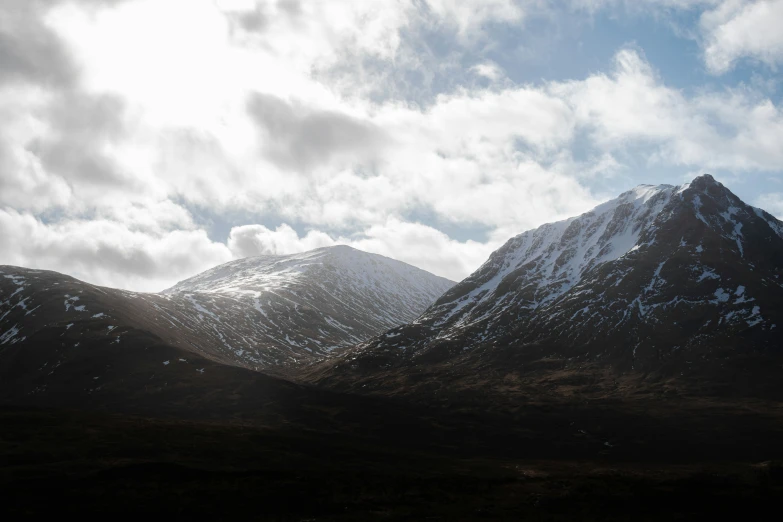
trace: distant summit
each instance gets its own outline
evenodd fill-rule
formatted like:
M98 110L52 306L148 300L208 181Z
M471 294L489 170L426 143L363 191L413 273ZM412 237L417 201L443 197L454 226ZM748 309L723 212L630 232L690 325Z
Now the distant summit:
M334 349L361 342L380 332L414 319L451 286L453 282L402 262L342 245L321 248L302 253L286 255L265 255L237 260L216 267L179 283L164 292L168 299L185 299L198 306L209 308L221 321L236 322L241 316L216 304L222 299L242 303L253 316L251 338L256 350L265 343L279 348L281 356L286 349L296 358L327 354ZM211 316L205 313L202 319L209 320ZM283 363L285 358L275 359Z

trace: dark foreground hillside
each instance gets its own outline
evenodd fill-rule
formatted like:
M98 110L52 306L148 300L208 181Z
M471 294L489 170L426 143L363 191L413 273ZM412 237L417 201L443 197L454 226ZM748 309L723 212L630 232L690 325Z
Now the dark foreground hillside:
M769 405L679 404L664 408L652 403L588 405L545 403L523 405L513 416L458 414L404 405L386 399L333 397L326 393L308 399L306 391L290 415L271 414L248 420L213 421L10 407L0 410L0 486L5 498L1 508L5 520L69 515L106 516L164 516L178 519L337 520L621 520L767 519L763 514L776 513L783 489L783 425L779 412Z

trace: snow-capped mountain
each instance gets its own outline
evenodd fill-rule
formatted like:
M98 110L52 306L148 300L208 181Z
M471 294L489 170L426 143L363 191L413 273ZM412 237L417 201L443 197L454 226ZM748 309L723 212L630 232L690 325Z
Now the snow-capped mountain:
M94 286L54 272L0 266L0 374L12 364L20 373L31 372L42 377L69 362L75 364L93 350L171 346L212 361L281 375L299 364L328 356L341 348L365 340L383 331L413 319L454 283L407 264L340 245L288 256L264 256L231 262L180 283L162 294L138 293ZM161 373L171 369L175 362L161 360Z
M269 255L243 259L224 264L179 283L163 293L170 295L188 296L194 294L222 295L252 302L253 307L272 322L267 310L273 311L276 306L291 307L294 313L301 306L314 308L323 313L324 329L335 328L345 334L346 338L356 341L367 338L369 332L378 332L414 319L455 283L407 264L375 254L366 253L347 246L334 246L286 256ZM316 351L327 347L313 346Z
M414 319L455 283L407 264L379 255L366 253L346 246L334 246L292 255L271 255L242 259L221 265L177 284L163 293L167 300L191 304L200 321L221 334L220 343L229 351L245 350L245 360L254 365L272 361L276 364L288 364L290 359L325 355L335 349L363 341L380 332ZM226 320L234 325L242 323L242 332L220 327Z
M471 364L508 349L564 361L564 367L588 361L606 363L623 370L665 371L684 374L699 367L726 367L731 353L745 356L752 351L777 357L780 350L779 335L783 317L783 224L764 211L747 205L709 175L704 175L683 186L640 186L577 217L545 225L512 238L472 275L451 289L413 323L387 332L349 353L337 366L370 368L361 362L373 360L384 368L428 363Z

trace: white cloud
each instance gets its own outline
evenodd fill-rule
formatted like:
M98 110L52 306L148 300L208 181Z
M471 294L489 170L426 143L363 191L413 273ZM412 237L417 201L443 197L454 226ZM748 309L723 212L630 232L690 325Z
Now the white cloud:
M232 228L227 245L235 257L245 257L269 254L289 254L337 244L348 245L361 250L391 257L454 280L461 280L482 263L499 244L494 241L483 243L472 241L459 242L450 238L445 234L431 227L417 223L404 222L390 217L385 223L376 225L349 237L338 236L334 238L320 231L311 230L301 237L288 224L283 224L272 230L262 225L249 225Z
M42 269L56 270L95 284L146 291L159 291L173 284L187 275L192 275L232 258L225 244L211 242L203 230L173 230L158 234L132 230L118 222L103 219L83 220L65 220L48 224L27 213L0 209L0 263Z
M234 227L230 231L227 244L234 257L240 258L271 254L275 255L297 253L323 247L336 245L335 241L325 233L316 231L309 231L305 236L300 238L296 231L287 224L283 224L272 230L262 225L249 225Z
M346 243L359 249L395 258L452 280L460 281L484 262L492 251L499 247L502 242L492 241L485 243L470 240L462 242L451 239L445 234L431 227L418 223L405 222L395 219L389 219L385 224L375 225L364 232L362 237Z
M761 208L781 220L783 220L783 192L774 192L760 196L754 203L755 207Z
M487 61L473 66L470 70L479 76L494 82L505 78L505 73L499 65L491 61Z
M776 145L783 137L783 111L768 98L750 89L703 91L691 97L665 85L641 56L635 51L626 49L617 53L615 70L612 75L595 75L581 81L552 85L554 92L570 101L578 120L577 125L587 130L599 148L605 151L621 151L634 146L646 146L650 162L655 164L692 166L705 169L777 171L783 160L783 151Z
M174 230L185 230L190 231L198 229L189 212L184 208L167 199L159 201L152 201L144 203L128 201L118 201L113 205L97 208L97 218L116 222L131 231L139 231L152 234L161 235Z
M510 23L521 23L525 13L518 1L506 0L427 0L428 8L441 19L456 26L459 34L464 39L473 39L479 36L482 29L482 25L490 21Z
M54 268L100 283L156 290L209 265L238 256L295 252L339 242L394 257L457 280L479 265L493 248L522 230L588 210L602 199L587 187L594 181L627 175L635 158L648 165L692 170L777 171L783 163L783 114L779 105L751 88L682 91L667 85L638 49L619 49L609 70L570 80L515 84L482 51L494 45L492 29L499 24L521 27L537 1L324 2L137 0L113 4L59 2L31 32L69 56L66 68L44 82L34 48L9 81L0 73L0 208L5 229L2 261ZM424 87L438 79L432 69L462 73L465 82L421 102L376 94L415 75ZM231 223L294 223L310 231L301 237L290 226L235 225L224 244L210 240L184 207L222 217ZM425 33L447 39L453 50L442 65L416 48ZM456 241L437 229L440 224L486 230L487 241ZM668 0L657 7L719 11L714 2ZM747 46L722 46L729 65L756 52ZM705 34L714 34L748 9L732 10L722 23L702 23ZM25 31L15 29L10 36L22 42Z
M593 13L622 7L630 12L644 15L664 15L670 12L695 11L700 13L698 27L686 28L681 32L699 41L703 49L705 66L714 74L723 74L731 70L740 59L749 58L765 63L773 69L783 61L783 34L780 30L780 21L783 17L783 0L571 0L572 8Z
M779 26L783 17L783 0L761 0L753 2L738 0L727 0L715 9L704 13L701 19L701 28L704 34L705 62L710 71L719 74L729 71L739 59L746 57L755 59L774 67L783 61L783 32Z
M71 197L71 189L62 176L47 172L40 158L25 145L34 141L49 130L48 122L38 117L36 109L46 104L50 97L40 89L32 89L26 86L11 85L4 87L0 86L0 163L0 205L13 205L18 208L41 211L52 206L67 204Z

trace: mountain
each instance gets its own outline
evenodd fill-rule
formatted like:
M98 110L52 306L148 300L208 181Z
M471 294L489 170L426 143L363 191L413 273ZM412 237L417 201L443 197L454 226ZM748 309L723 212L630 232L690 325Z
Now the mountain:
M683 186L640 186L580 216L545 225L512 238L471 275L448 291L416 320L370 340L314 374L316 380L349 387L376 389L417 388L413 383L428 381L427 388L442 389L440 374L476 381L479 375L492 375L493 385L513 383L541 384L564 393L618 393L629 379L639 380L663 393L682 387L705 393L777 393L782 352L779 333L783 321L783 223L762 210L747 205L711 176L704 175Z
M55 272L0 266L0 380L4 394L10 397L40 394L79 394L84 397L103 391L120 381L129 383L143 377L143 385L128 392L138 394L145 390L186 381L196 385L207 380L202 375L216 364L241 367L284 376L301 363L317 359L416 317L453 283L398 261L346 247L331 247L288 256L264 256L231 262L180 283L162 294L138 293L95 286Z
M208 307L216 299L231 299L258 313L253 319L254 336L286 351L302 356L310 354L324 355L336 348L360 342L382 331L412 320L455 283L404 263L378 255L366 253L347 246L334 246L292 255L281 256L271 255L242 259L224 264L181 282L163 293L170 298L187 300ZM214 314L232 318L230 312L220 315L219 304ZM205 318L210 317L210 309L204 311Z

